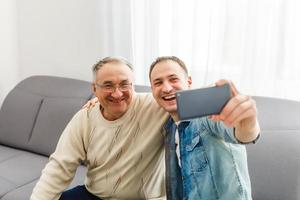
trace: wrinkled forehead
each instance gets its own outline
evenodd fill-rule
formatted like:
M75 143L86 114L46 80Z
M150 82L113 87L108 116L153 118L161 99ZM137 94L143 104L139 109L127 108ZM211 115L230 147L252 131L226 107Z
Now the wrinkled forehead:
M133 82L134 78L134 74L133 72L126 64L117 62L112 62L114 63L109 63L105 64L97 71L96 76L96 81L105 82L120 83L118 82L126 81Z

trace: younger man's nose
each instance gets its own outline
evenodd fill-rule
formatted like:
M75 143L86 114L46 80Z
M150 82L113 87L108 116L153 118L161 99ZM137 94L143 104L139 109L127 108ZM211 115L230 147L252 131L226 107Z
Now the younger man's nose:
M164 83L163 84L163 89L162 87L163 92L168 92L172 91L173 87L167 82L166 82Z

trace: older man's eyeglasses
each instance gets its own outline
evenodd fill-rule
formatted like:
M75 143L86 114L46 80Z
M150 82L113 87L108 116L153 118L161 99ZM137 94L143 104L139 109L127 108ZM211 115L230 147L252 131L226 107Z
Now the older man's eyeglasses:
M95 83L95 85L101 89L103 91L108 93L112 93L116 91L117 87L121 92L126 92L130 90L132 86L132 83L128 83L112 84L101 84Z

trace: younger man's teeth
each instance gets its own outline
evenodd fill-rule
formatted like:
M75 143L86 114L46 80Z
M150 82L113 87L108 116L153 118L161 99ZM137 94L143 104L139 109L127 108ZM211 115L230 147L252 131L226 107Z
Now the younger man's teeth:
M174 95L170 96L166 96L163 98L167 99L171 99L175 97Z

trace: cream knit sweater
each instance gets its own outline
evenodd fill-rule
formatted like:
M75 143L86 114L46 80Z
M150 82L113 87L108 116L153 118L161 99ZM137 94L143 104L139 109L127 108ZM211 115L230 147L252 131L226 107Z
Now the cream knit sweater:
M36 185L31 196L31 200L54 200L59 199L60 195L68 186L72 180L78 166L83 163L87 166L88 170L86 177L85 184L86 188L92 193L102 199L165 199L164 146L163 142L162 127L168 116L156 103L151 94L134 94L133 101L129 107L128 111L119 119L114 121L108 121L103 118L98 105L90 109L83 109L78 112L69 123L60 138L55 151L50 157L48 163L42 172L41 178Z

